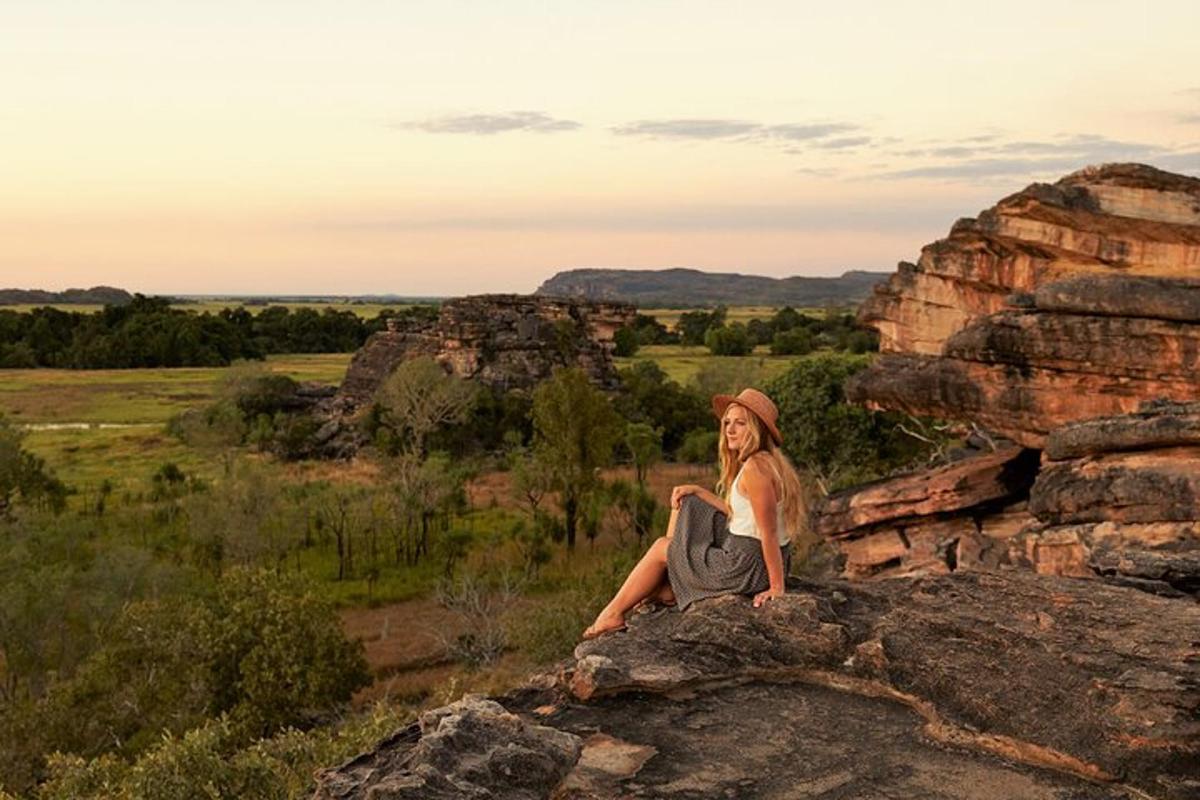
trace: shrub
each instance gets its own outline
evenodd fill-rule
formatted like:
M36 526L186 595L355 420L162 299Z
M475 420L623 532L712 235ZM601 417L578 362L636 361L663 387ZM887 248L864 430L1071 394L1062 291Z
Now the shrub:
M753 349L753 343L745 326L740 323L732 323L732 324L709 328L704 337L704 343L712 354L722 356L742 356L750 354Z
M775 355L805 355L812 351L813 347L812 337L808 330L798 327L776 333L771 343L771 353Z

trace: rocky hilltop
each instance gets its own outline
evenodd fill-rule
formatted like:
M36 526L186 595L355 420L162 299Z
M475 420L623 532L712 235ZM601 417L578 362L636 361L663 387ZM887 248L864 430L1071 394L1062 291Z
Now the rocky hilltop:
M323 421L316 443L327 455L347 456L359 446L357 430L349 421L370 403L379 387L403 360L426 355L438 361L449 373L501 391L513 389L529 390L560 366L580 366L599 387L616 389L618 379L612 360L615 331L633 322L636 312L632 306L618 303L593 303L577 299L516 295L477 295L444 301L436 318L431 321L416 319L405 325L390 321L388 329L371 335L353 357L338 392L316 410Z
M1111 165L1078 172L1053 185L1033 185L926 248L918 265L905 265L861 312L884 336L887 351L850 388L861 401L972 424L974 445L946 464L848 489L816 502L810 524L840 553L840 577L789 582L789 594L756 610L745 597L727 596L699 602L687 610L643 608L624 630L581 644L559 670L499 699L470 698L427 715L368 754L322 774L316 798L890 798L1149 798L1187 800L1200 796L1200 388L1197 383L1195 283L1200 277L1200 182L1138 165Z
M662 306L673 307L731 305L803 306L856 305L869 296L872 288L887 278L887 272L849 271L838 277L792 277L780 279L731 273L712 273L691 269L677 268L658 270L603 269L576 269L560 272L543 283L536 293L541 295L578 297L596 301L622 301L645 307Z

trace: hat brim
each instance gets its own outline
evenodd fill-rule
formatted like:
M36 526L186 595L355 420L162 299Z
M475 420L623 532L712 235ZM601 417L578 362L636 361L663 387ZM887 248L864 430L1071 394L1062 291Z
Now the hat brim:
M776 445L782 446L783 438L778 428L755 410L752 406L732 395L718 394L712 397L711 405L714 413L718 419L722 419L729 405L736 403L754 414L767 429Z

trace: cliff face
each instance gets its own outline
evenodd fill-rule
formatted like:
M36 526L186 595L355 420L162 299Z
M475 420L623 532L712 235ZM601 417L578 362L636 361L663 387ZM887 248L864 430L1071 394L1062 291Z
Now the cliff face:
M846 389L853 401L920 414L969 420L1030 447L1040 448L1050 430L1075 420L1135 411L1143 399L1158 398L1185 401L1200 397L1200 181L1138 165L1109 165L1076 172L1052 185L1035 184L972 219L959 220L948 237L925 247L917 264L904 264L860 311L860 319L880 331L882 357Z
M972 220L957 223L949 238L926 247L918 267L904 266L863 313L882 333L887 352L847 385L848 397L876 406L970 422L1017 443L943 468L847 490L818 503L813 525L843 551L846 576L882 577L1016 566L1048 574L1095 577L1164 594L1195 595L1200 589L1200 445L1197 405L1200 394L1200 181L1135 164L1084 169L1051 186L1033 185ZM934 297L930 280L956 289ZM926 492L922 503L903 502L913 492ZM1004 462L1007 480L994 467Z

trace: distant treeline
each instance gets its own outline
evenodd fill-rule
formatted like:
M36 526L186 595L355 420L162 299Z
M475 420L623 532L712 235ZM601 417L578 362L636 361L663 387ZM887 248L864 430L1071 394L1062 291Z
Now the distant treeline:
M122 289L105 286L98 286L87 289L69 289L59 292L40 290L0 289L0 305L73 304L121 305L132 301L132 294Z
M135 295L128 304L106 306L103 310L91 313L71 312L45 307L22 313L0 310L0 368L50 367L76 369L139 368L193 366L225 366L238 359L259 359L275 353L351 352L361 347L370 334L386 327L388 318L434 317L436 306L417 306L394 311L387 308L367 321L350 311L301 309L271 306L253 314L244 308L225 309L216 314L173 309L170 299Z

